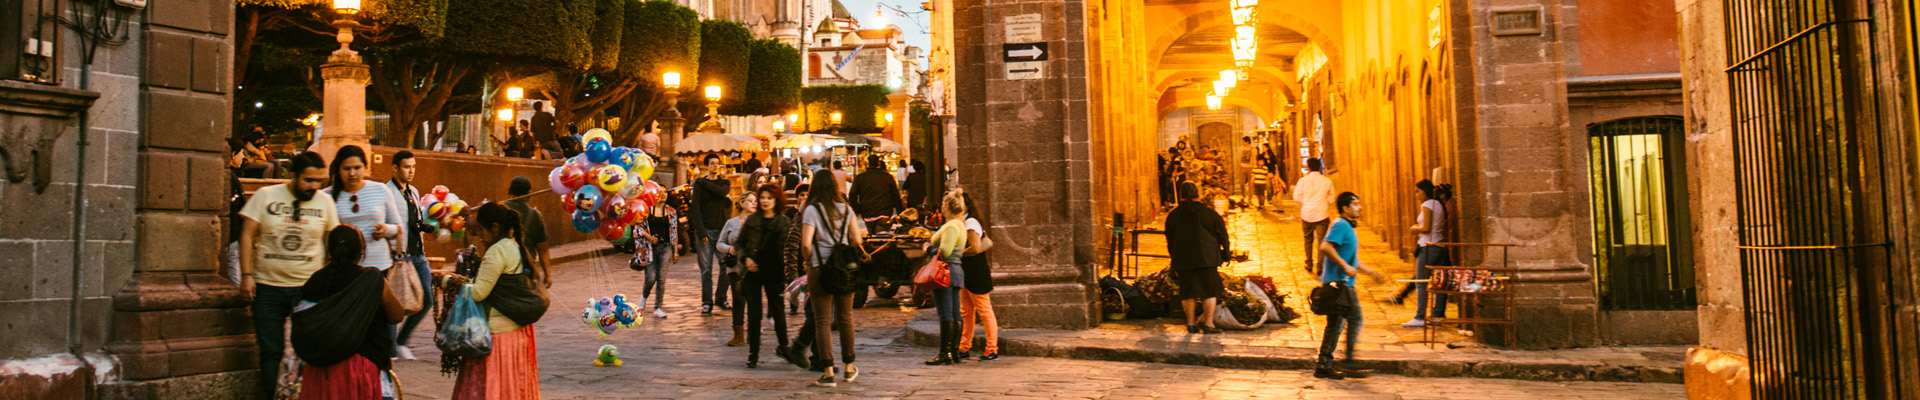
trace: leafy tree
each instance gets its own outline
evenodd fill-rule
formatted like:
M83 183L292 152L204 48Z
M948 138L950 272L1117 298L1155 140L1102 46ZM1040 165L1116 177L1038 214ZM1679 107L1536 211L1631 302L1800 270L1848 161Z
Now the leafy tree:
M263 93L285 85L305 84L318 95L317 70L327 53L338 48L333 38L338 30L329 24L338 15L331 9L329 0L239 0L235 3L236 19L234 34L235 54L231 80L238 86L234 92L233 128L237 131L248 129L250 104L260 100ZM436 39L443 35L448 0L384 0L366 3L367 7L356 19L365 26L356 31L356 44L364 48Z
M777 115L787 113L795 109L800 97L801 81L801 60L799 50L773 39L757 39L752 42L746 83L741 98L743 102L731 110L723 105L722 113L740 115Z
M608 117L621 119L621 124L612 132L616 143L626 144L633 143L643 129L651 124L666 107L666 91L659 79L665 72L679 72L682 77L681 99L689 99L696 95L702 48L701 24L697 12L664 0L651 0L629 5L626 9L625 28L621 49L620 64L615 70L622 76L637 80L639 86L610 106L602 109Z
M728 20L706 20L701 22L701 31L698 84L691 94L697 101L683 102L682 111L688 118L688 126L695 126L716 116L706 115L704 87L718 85L723 91L720 110L724 114L735 114L748 85L748 71L751 52L749 45L753 34L742 24Z
M835 85L806 87L802 89L802 100L805 105L805 115L806 132L826 130L832 128L830 113L841 112L843 117L840 130L844 132L880 132L880 127L876 124L877 117L889 103L887 96L893 91L884 85Z

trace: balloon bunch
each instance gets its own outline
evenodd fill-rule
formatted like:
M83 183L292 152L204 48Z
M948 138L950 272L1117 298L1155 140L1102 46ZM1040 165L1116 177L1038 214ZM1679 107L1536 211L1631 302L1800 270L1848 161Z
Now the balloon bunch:
M434 186L430 192L422 195L419 204L423 205L422 211L426 214L422 221L436 233L436 242L445 243L453 239L463 238L466 219L462 214L467 209L467 204L445 186Z
M597 233L603 238L617 245L631 239L627 227L643 217L647 209L665 199L665 191L658 184L649 180L654 171L654 160L639 149L612 146L609 132L595 128L584 134L584 152L549 173L549 181L553 191L562 196L562 203L573 207L572 219L574 227L581 233Z
M583 322L590 326L598 328L599 336L603 338L620 328L627 328L639 323L642 319L637 310L639 306L628 301L623 294L617 294L612 297L604 297L597 299L589 299L589 305L583 313Z

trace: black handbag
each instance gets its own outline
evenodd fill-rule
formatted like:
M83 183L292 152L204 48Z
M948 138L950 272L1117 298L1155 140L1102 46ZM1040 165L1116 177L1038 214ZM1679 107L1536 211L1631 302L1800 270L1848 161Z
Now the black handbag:
M1329 316L1338 315L1346 315L1357 305L1353 303L1352 287L1348 285L1343 281L1335 281L1326 283L1315 288L1309 294L1310 310L1317 315Z
M534 279L533 266L528 262L526 252L521 250L523 264L520 272L500 275L493 289L484 303L489 307L496 310L517 324L524 326L531 325L539 321L550 306L550 299L547 289Z

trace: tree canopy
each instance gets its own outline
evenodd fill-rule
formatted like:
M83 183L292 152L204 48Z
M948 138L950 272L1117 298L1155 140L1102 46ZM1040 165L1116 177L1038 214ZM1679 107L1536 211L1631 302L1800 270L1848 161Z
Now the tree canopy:
M623 74L655 81L665 72L677 72L682 75L683 84L698 83L694 78L698 76L702 40L699 15L693 10L665 0L653 0L627 5L625 20L628 27L624 32L622 50L619 59L641 62L622 62L618 69Z
M830 128L830 113L842 112L841 131L866 132L876 132L881 129L876 122L877 117L889 103L887 96L893 91L884 85L835 85L806 87L802 89L802 100L806 105L808 131L816 131Z
M723 89L722 103L722 114L735 114L734 109L740 104L748 82L748 64L751 52L749 44L753 39L751 32L743 25L737 22L726 20L706 20L701 22L701 49L699 59L699 86L703 88L707 86L716 85Z
M592 0L460 0L449 3L445 37L436 44L437 49L489 63L584 69L592 64L589 31L593 28L598 4Z
M800 97L801 81L801 59L798 49L771 39L757 39L752 42L747 73L747 82L742 93L743 102L733 109L722 107L723 114L748 115L774 115L788 113L795 109Z

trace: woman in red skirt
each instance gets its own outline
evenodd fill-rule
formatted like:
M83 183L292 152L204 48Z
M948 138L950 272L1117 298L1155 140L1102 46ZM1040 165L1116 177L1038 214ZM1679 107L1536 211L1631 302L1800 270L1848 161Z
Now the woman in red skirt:
M491 351L487 356L467 358L461 367L452 398L461 400L540 399L538 363L534 326L522 326L493 308L489 308L489 325L493 334ZM472 285L471 294L475 301L483 302L494 293L495 286L503 274L509 275L521 273L528 264L521 247L516 240L521 233L521 219L517 212L497 203L488 203L477 209L477 223L469 232L480 243L489 243L482 258L481 266Z
M387 327L403 319L397 300L387 288L382 271L359 266L365 246L358 231L349 225L340 225L327 233L328 264L312 275L301 290L302 300L293 313L293 348L307 364L302 371L300 399L307 400L348 399L371 399L394 396L383 391L382 372L391 369L390 359L393 342Z

